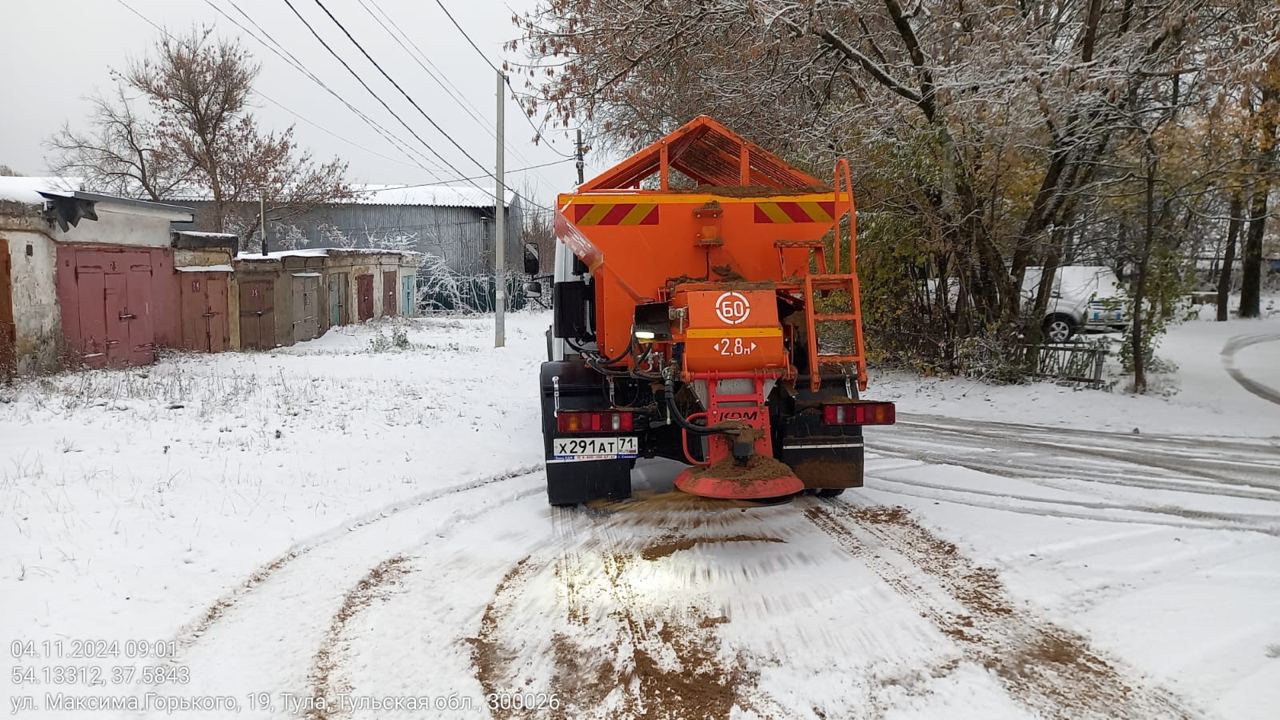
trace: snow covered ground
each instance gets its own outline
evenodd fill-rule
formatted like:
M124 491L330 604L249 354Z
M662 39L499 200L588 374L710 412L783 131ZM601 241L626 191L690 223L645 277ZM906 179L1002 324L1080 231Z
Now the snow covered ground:
M11 655L3 709L24 717L170 717L161 701L204 703L195 717L680 717L1033 718L1271 718L1280 697L1280 409L1227 374L1219 353L1232 337L1280 335L1280 319L1175 326L1159 355L1179 366L1160 396L1141 398L1041 384L1012 388L878 374L872 394L899 402L900 425L868 432L867 487L834 501L805 498L774 507L723 505L671 492L674 463L643 463L633 501L567 510L544 503L536 383L547 316L521 313L508 318L508 348L494 351L489 320L421 319L338 329L315 341L272 353L175 356L147 369L68 374L22 383L0 396L0 635ZM1241 347L1233 364L1248 380L1280 390L1280 340ZM54 710L57 693L102 703L148 699L149 708Z

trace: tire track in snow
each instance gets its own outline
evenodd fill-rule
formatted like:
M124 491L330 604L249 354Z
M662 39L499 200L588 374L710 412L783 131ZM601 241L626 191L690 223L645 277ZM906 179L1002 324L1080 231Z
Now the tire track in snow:
M868 489L957 504L1037 516L1121 523L1137 523L1189 529L1248 531L1280 536L1280 516L1274 515L1204 511L1171 506L1061 499L952 486L915 480L897 480L868 473L868 478L876 480ZM922 489L933 492L913 492L902 488ZM901 488L882 487L880 483L901 486ZM1066 508L1076 508L1101 512L1083 512ZM1126 513L1122 517L1109 513Z
M1235 366L1235 354L1246 347L1266 342L1275 342L1280 341L1280 335L1270 334L1268 335L1253 335L1233 337L1227 341L1220 353L1221 361L1227 373L1242 387L1247 391L1262 399L1273 403L1280 404L1280 391L1265 384L1248 377L1245 373Z
M875 444L929 462L957 464L976 463L979 471L1083 474L1124 485L1134 468L1158 470L1158 475L1147 480L1172 482L1167 489L1187 489L1185 484L1176 481L1194 481L1220 487L1226 485L1273 492L1280 491L1280 448L1273 439L1262 439L1257 443L1180 436L1140 435L974 421L957 422L951 419L908 415L900 419L893 433L876 434ZM975 450L994 449L1023 450L1029 455L988 457L970 454ZM938 451L938 445L949 446L962 452L949 454ZM975 439L991 441L984 445Z
M410 570L407 566L408 559L402 555L396 555L376 565L352 588L344 596L342 607L332 619L320 648L316 651L308 676L310 680L312 701L304 716L309 720L331 720L341 715L340 693L349 693L351 689L337 677L338 657L347 638L347 627L349 622L384 593L384 588L396 582Z
M496 493L471 508L444 515L434 526L418 525L413 511L431 514L442 502L468 495L472 491L540 474L521 469L419 494L352 518L337 527L300 542L290 551L266 565L221 599L201 619L202 629L179 635L179 655L173 660L192 668L193 684L186 689L196 694L244 696L247 692L289 693L296 702L314 702L316 686L332 687L341 667L342 643L332 643L332 628L339 627L339 635L354 614L342 619L348 599L361 597L361 586L382 565L421 545L431 536L492 511L506 501L521 499L543 491L543 484L513 494ZM379 530L382 534L368 539L365 534ZM297 710L308 712L313 708L307 704ZM317 682L322 669L326 682ZM320 660L327 646L329 658ZM360 566L370 569L356 575Z
M877 439L873 452L877 455L917 461L915 465L889 468L894 470L931 465L950 465L1002 477L1024 480L1043 485L1045 477L1069 477L1071 482L1139 489L1154 490L1280 502L1280 490L1260 487L1227 485L1195 479L1167 479L1127 472L1113 466L1099 470L1079 463L1065 469L1060 466L1039 468L1030 462L1022 462L997 455L953 454L937 449L937 443L927 449L908 443L885 442ZM972 451L972 446L962 446L966 450Z
M966 659L986 668L998 679L1010 697L1036 715L1054 720L1121 717L1189 720L1199 715L1185 707L1180 699L1163 689L1146 685L1091 648L1087 639L1012 601L995 571L977 566L960 554L954 544L938 538L916 522L903 508L861 507L838 501L828 506L810 504L804 513L812 523L832 537L846 551L871 567L885 582L914 606L917 612L953 640Z
M257 569L238 585L215 600L197 620L180 629L174 638L181 648L189 647L210 630L216 622L243 597L252 592L290 563L318 548L359 529L437 500L532 474L543 469L541 464L525 466L458 485L424 492L406 499L398 500L371 511L345 520L335 527L297 542L281 555Z

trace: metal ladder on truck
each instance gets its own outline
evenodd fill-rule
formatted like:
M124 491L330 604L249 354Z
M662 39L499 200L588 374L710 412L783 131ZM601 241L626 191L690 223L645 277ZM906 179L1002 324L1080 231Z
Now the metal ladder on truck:
M863 338L859 282L856 270L856 211L847 159L840 158L834 168L835 207L833 227L832 261L829 265L825 244L822 240L775 241L781 264L784 248L803 248L809 250L809 259L798 287L803 301L808 342L808 358L811 391L817 392L821 385L821 367L836 365L844 372L852 365L859 390L864 391L867 385L866 362ZM821 326L849 322L852 353L823 353L820 332ZM849 216L849 273L841 272L841 243L840 220L844 213L840 212L842 185L847 199L847 212ZM817 306L819 296L838 297L841 292L848 299L847 307L819 313ZM816 266L816 273L809 269Z

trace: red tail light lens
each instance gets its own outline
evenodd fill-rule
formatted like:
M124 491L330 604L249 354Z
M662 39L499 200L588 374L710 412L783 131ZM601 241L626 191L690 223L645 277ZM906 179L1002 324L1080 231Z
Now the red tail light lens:
M633 413L627 412L601 411L561 411L557 417L557 432L562 433L621 433L631 432L634 427Z
M896 423L896 406L891 402L858 402L854 403L828 404L823 406L823 423L829 425L890 425Z

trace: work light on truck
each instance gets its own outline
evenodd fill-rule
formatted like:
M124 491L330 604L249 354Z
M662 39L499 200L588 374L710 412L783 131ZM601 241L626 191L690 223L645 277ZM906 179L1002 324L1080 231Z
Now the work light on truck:
M561 433L627 432L631 432L633 428L633 415L629 412L595 411L561 411L557 418L557 431Z
M856 403L823 404L823 423L829 425L889 425L896 423L896 409L894 404L890 402L856 402Z

